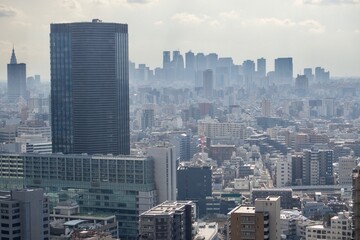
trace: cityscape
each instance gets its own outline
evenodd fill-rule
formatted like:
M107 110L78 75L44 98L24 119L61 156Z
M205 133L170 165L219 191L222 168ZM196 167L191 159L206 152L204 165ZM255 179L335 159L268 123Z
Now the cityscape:
M302 14L303 20L298 18L279 20L280 2L264 3L264 7L277 6L273 17L256 18L252 4L242 2L244 10L238 11L239 3L233 3L233 10L225 12L220 9L231 3L202 5L194 0L191 10L204 8L203 15L180 10L189 4L187 0L178 6L179 12L166 21L165 9L174 10L161 0L129 0L125 1L99 0L86 4L81 0L66 0L57 2L61 8L39 18L52 20L42 23L42 34L24 39L15 38L15 28L34 25L39 19L28 24L20 23L28 13L20 9L33 8L40 14L39 1L34 1L34 6L6 1L0 4L0 25L5 33L0 38L0 144L0 240L73 240L77 239L108 240L114 239L127 240L316 240L321 239L360 240L360 84L359 33L360 13L359 1L294 1L287 9L300 8L312 11L316 8L327 8L330 14L335 10L348 13L340 22L348 27L355 27L343 48L344 57L334 48L334 56L326 55L323 50L337 40L331 39L315 52L311 50L324 33L332 32L333 19L319 10L319 22L308 12ZM215 29L225 35L224 28L238 22L241 29L264 27L270 41L260 40L272 50L256 51L254 45L263 50L258 38L248 41L249 47L242 45L244 55L238 52L230 39L208 39L198 42L197 38ZM290 35L312 38L295 41L293 46L271 42L272 38L280 40L287 37L270 31L270 23L286 28ZM121 13L138 11L145 25L141 28L126 13L123 19L108 19L117 7ZM167 29L170 45L155 37L156 28L171 23L175 29ZM147 28L145 22L153 17L147 14L151 9L158 14L155 23ZM99 19L86 14L90 6L96 6ZM142 36L134 36L133 27L144 31ZM189 28L187 36L181 36L183 24ZM146 50L134 49L141 41ZM192 28L197 29L199 36L192 37ZM64 9L72 13L59 18ZM50 10L56 3L44 3ZM232 37L240 42L236 33L231 32ZM174 39L170 33L180 31ZM218 6L219 14L211 13ZM106 20L99 17L108 12ZM11 31L5 23L15 26ZM243 19L252 13L254 18ZM39 47L40 41L48 45Z

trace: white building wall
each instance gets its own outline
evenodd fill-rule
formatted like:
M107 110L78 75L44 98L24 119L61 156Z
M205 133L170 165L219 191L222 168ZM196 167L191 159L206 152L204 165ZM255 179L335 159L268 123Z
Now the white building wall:
M156 187L157 191L158 203L159 204L165 201L176 201L176 167L175 148L172 146L165 145L167 146L158 146L149 148L147 152L149 156L154 158L155 180Z
M352 169L356 167L356 162L353 156L347 156L345 157L340 157L339 160L339 185L346 186L351 186L352 184Z

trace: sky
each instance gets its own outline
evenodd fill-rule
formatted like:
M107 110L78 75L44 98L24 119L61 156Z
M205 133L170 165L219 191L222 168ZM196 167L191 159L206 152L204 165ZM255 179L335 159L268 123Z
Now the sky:
M29 0L0 0L0 80L6 81L6 64L10 62L11 51L14 44L18 62L27 63L27 76L38 74L45 80L50 79L49 33L51 23L90 21L95 18L108 22L128 23L129 27L129 50L130 60L138 64L143 62L152 68L162 65L162 50L180 50L183 54L188 51L209 53L213 52L218 53L219 57L233 57L235 64L241 64L245 60L263 57L267 59L267 71L273 70L274 59L278 57L293 57L294 74L303 73L303 68L321 66L330 71L331 76L343 77L360 76L360 0Z

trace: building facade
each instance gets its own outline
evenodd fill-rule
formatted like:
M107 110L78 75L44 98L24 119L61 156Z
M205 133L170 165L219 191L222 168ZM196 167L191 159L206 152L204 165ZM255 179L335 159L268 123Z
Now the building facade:
M273 239L280 240L281 229L280 214L280 197L268 197L264 199L257 199L255 202L255 206L240 206L235 208L230 212L228 213L229 217L229 239L234 240L240 240L244 239L249 240L258 240Z
M111 214L116 216L119 232L119 238L131 240L136 238L138 234L138 215L156 205L156 192L154 178L154 160L148 157L97 155L80 154L76 155L50 154L0 154L0 175L0 185L2 189L9 189L18 188L24 186L31 188L43 188L45 192L49 195L50 207L54 207L58 202L62 202L68 200L74 200L79 204L81 213L86 214Z
M9 192L0 192L0 209L1 213L0 226L0 233L1 239L18 240L28 240L37 239L50 240L49 213L49 209L48 198L44 196L44 193L42 189L22 189L20 190L13 190Z
M167 201L145 212L140 215L139 231L140 239L153 240L165 240L169 239L176 240L192 240L192 223L194 215L194 204L190 201L179 201L177 202Z
M189 200L193 201L197 204L199 212L199 216L201 217L206 214L206 197L212 196L212 171L210 167L206 166L179 166L177 170L177 187L178 193L177 200Z
M147 150L148 157L153 158L154 162L154 170L155 182L157 190L157 203L161 203L167 201L176 201L176 185L177 187L176 180L177 182L176 175L176 165L175 150L173 146L168 145L152 147Z
M291 58L279 58L275 59L275 74L276 80L278 83L287 84L292 84L293 76L293 59Z
M354 240L360 240L360 163L353 171L353 191L352 195L353 199L353 213L354 231Z
M302 168L303 173L302 174L302 185L334 185L333 166L333 150L304 150Z
M50 42L51 68L51 108L53 151L55 153L61 152L66 154L70 153L107 154L119 154L126 155L130 154L129 125L129 89L128 28L127 24L105 23L95 18L92 22L51 24Z
M13 48L10 62L7 66L7 84L8 98L9 102L13 102L17 101L19 97L24 97L22 98L26 99L26 64L22 63L17 63L17 59L16 58L14 49Z

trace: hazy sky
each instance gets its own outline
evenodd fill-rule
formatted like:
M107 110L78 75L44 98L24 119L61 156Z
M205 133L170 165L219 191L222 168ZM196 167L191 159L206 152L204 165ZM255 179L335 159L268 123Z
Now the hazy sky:
M0 0L0 80L6 80L6 65L10 60L12 46L14 43L18 62L27 62L27 75L41 74L43 79L49 79L50 74L49 47L49 23L85 21L98 18L106 22L129 23L130 60L140 63L145 63L153 68L162 64L162 50L179 50L183 53L189 50L206 53L215 52L221 57L232 56L237 64L241 64L243 60L263 57L267 59L268 70L272 70L274 58L292 56L294 60L294 74L301 73L303 68L321 66L330 71L332 76L360 76L360 0Z

